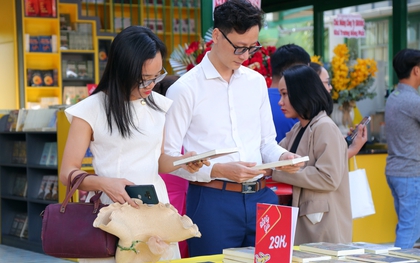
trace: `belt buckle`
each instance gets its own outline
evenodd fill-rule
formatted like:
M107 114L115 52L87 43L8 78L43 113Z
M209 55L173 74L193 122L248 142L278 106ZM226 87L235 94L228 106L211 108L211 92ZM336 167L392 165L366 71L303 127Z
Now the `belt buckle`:
M258 181L253 181L255 182L246 182L242 183L242 192L240 193L245 193L245 194L249 193L253 193L257 192L257 187Z

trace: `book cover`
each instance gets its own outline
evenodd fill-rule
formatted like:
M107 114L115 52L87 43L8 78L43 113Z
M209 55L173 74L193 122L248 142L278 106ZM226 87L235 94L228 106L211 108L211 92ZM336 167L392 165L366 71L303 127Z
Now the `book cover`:
M27 109L19 109L18 117L16 127L16 131L22 131L27 115L29 110Z
M26 162L26 145L25 141L15 141L13 142L12 157L12 163L25 164Z
M274 162L258 165L257 165L251 168L261 170L264 169L269 169L277 167L295 164L307 161L309 160L309 157L307 156L303 156L305 157L293 158L295 159L282 160Z
M43 199L46 200L57 200L52 197L55 195L57 195L57 189L58 177L54 175L49 175L51 176L48 176L46 187L45 194Z
M56 86L57 84L57 79L56 79L54 70L42 70L41 73L43 84L45 86Z
M41 165L46 165L47 163L48 158L51 150L52 144L52 142L47 142L43 144L45 145L44 146L43 149L39 163Z
M27 187L27 180L26 175L18 175L15 177L12 194L16 196L25 197L26 197Z
M389 250L399 250L402 248L391 246L392 245L377 244L365 242L352 242L354 243L350 243L347 245L364 248L366 253L379 254L385 254L389 252Z
M55 142L51 142L51 144L49 154L47 160L46 165L57 165L57 143Z
M390 255L380 254L372 254L368 253L370 254L349 255L345 257L347 259L360 261L365 262L369 262L382 263L386 262L391 263L400 263L417 262L417 260L413 259L403 258Z
M326 242L319 242L315 243L309 243L301 244L299 247L301 251L305 251L318 253L327 255L336 256L341 256L359 254L364 254L365 252L363 248L356 247L343 244L330 243Z
M25 16L29 17L36 16L34 17L39 16L39 5L38 0L25 0Z
M29 36L29 52L39 52L40 50L39 41L38 36Z
M43 127L48 127L48 125L52 117L55 113L57 109L36 109L38 110L30 109L32 110L27 110L27 114L23 124L22 129L24 131L41 131Z
M46 193L48 180L49 180L49 176L47 175L45 175L42 177L42 181L41 181L37 197L39 199L44 199L44 197Z
M212 159L225 155L237 152L238 148L234 147L236 148L218 149L217 149L206 152L189 157L181 159L177 161L174 161L173 164L175 166L185 164L187 163L205 159Z
M5 131L15 131L16 129L17 120L18 116L19 110L11 110L8 115L7 122L5 129Z
M11 228L9 232L9 235L20 237L20 236L26 220L27 220L27 214L25 213L16 213L13 220Z
M420 260L420 249L414 248L410 249L405 249L395 250L391 250L388 252L390 255L394 255L403 257L415 259Z
M38 0L39 2L39 16L44 17L56 17L56 0Z
M292 261L295 262L312 262L324 260L330 260L331 258L331 256L318 254L314 253L296 250L293 250L292 257Z
M38 36L39 46L39 51L42 52L47 52L51 53L52 51L51 36Z
M224 256L225 254L225 257L229 257L234 259L237 258L251 259L252 260L254 259L255 247L248 246L250 247L246 247L228 248L222 250Z
M58 176L52 176L54 181L53 180L53 184L51 197L50 201L51 200L57 201L58 199ZM80 198L80 195L79 196Z
M254 257L257 262L292 262L292 255L296 225L297 221L298 209L297 207L258 203L257 208L255 251Z
M26 218L25 218L23 226L19 236L20 236L20 238L28 239L28 218L26 215Z
M44 84L43 81L42 72L41 70L33 69L27 69L27 76L28 86L36 87L45 85Z
M54 187L55 177L57 176L48 175L47 178L45 189L45 193L43 199L46 200L52 200L52 192Z

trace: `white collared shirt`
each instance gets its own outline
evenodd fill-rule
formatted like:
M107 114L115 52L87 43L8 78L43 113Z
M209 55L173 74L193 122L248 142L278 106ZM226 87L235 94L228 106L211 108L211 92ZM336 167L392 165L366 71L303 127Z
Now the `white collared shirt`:
M277 145L275 138L276 134L269 101L266 83L262 75L255 71L243 66L234 71L229 83L222 78L209 59L207 53L201 63L185 74L168 89L166 96L174 101L167 113L165 129L165 153L174 156L179 156L182 146L184 146L184 152L194 151L198 154L212 150L238 147L239 152L209 160L213 164L208 167L204 165L197 173L189 173L183 169L179 169L173 173L191 181L198 181L207 182L211 180L210 173L214 163L223 163L241 161L254 162L258 164L277 161L286 150Z

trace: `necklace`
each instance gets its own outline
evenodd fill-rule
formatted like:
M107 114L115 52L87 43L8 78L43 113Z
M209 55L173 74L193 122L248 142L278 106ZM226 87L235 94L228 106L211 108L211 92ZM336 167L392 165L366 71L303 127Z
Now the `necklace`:
M140 101L141 105L146 105L146 102L143 97L142 99L141 97Z

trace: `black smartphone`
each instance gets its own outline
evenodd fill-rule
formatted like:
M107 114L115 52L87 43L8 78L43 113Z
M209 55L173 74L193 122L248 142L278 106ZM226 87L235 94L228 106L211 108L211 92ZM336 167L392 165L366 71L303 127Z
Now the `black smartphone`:
M357 135L358 130L357 127L356 127L351 134L346 137L345 139L348 145L351 145L354 139ZM362 119L362 121L356 126L361 125L366 125L370 122L371 118L370 116L367 116Z
M141 200L146 204L158 204L159 202L155 189L154 185L127 185L125 188L126 191L131 198L136 198Z

